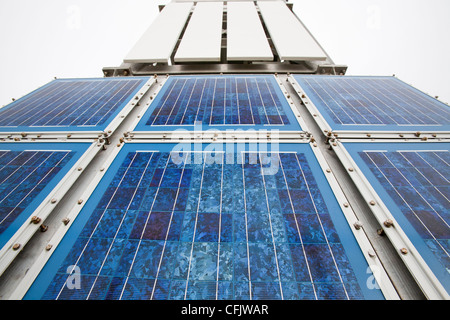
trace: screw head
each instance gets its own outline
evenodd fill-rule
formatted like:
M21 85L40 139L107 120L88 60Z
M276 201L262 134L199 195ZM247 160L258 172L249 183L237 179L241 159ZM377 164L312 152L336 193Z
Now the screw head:
M409 251L405 248L401 248L400 251L403 255L406 255L408 252Z
M393 226L394 223L393 222L391 219L386 219L388 220L384 221L384 225L387 227L389 227Z
M362 223L361 223L358 221L354 223L354 226L356 230L360 230L362 227Z

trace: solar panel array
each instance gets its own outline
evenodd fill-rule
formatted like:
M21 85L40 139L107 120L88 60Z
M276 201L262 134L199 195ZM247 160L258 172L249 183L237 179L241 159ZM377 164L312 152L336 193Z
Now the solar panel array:
M324 201L331 192L308 145L292 146L275 154L245 151L236 154L205 151L196 154L192 152L177 154L177 160L168 152L152 151L160 146L139 144L122 150L108 179L102 182L93 198L97 199L85 213L84 221L73 228L61 245L68 249L52 259L45 271L47 282L42 286L40 281L33 289L45 299L246 299L350 299L381 298L379 291L369 292L361 279L369 266L362 256L353 250L358 247L354 240L341 242L341 238L353 239L349 228L335 228L344 219L336 201ZM82 290L71 290L67 288L68 271L74 265L81 270L83 285Z
M0 249L2 248L27 219L29 219L34 211L44 199L64 176L80 156L84 147L78 144L69 145L59 144L53 146L50 144L23 144L0 143Z
M401 225L419 250L440 280L448 286L450 282L450 276L447 271L450 263L449 252L450 229L449 224L450 187L449 183L450 179L450 157L449 144L430 143L425 145L417 144L377 144L371 147L359 145L347 147L355 158L359 160L361 167L369 169L364 171L371 180L377 191L382 194L395 218L401 221Z
M27 131L44 131L91 130L102 131L106 126L133 97L149 78L133 78L101 79L57 79L5 107L0 110L0 132Z
M136 131L161 130L161 126L177 128L189 128L195 125L201 125L205 128L221 128L233 126L244 128L255 128L275 126L281 130L292 129L301 130L285 97L274 77L270 75L243 75L229 76L223 75L219 76L171 76L167 81L155 100L144 116L140 124L136 127Z
M447 105L425 94L393 77L369 77L347 76L343 77L329 76L306 76L294 75L295 79L329 125L333 131L345 130L356 131L364 130L369 131L405 131L421 131L426 130L436 132L443 131L450 132L450 111Z
M274 75L190 75L162 77L150 87L148 78L133 77L121 78L56 80L0 110L0 132L60 131L64 139L71 130L88 130L102 133L111 122L125 118L121 132L110 133L121 139L106 150L111 156L100 165L103 177L87 184L92 193L77 210L76 217L58 239L46 265L40 265L25 294L26 299L361 299L382 299L396 290L367 285L374 259L368 237L355 234L351 205L345 206L340 184L325 174L330 171L317 143L261 141L257 144L210 144L206 141L192 145L162 140L163 135L181 129L205 131L247 129L305 132L298 119L299 109L311 113L319 126L325 121L333 132L417 131L448 132L449 110L446 105L391 77L285 76L294 86ZM379 142L354 135L361 140L334 139L333 150L344 149L359 170L352 170L369 180L371 190L378 194L399 226L411 241L445 290L449 291L449 183L448 168L450 161L447 140L438 138L418 143L401 140ZM32 141L23 134L24 142L6 136L0 146L0 242L2 247L29 220L35 210L79 161L89 158L87 145L102 146L99 139L69 140L53 144L38 137ZM296 90L302 105L289 99L288 88ZM81 274L81 288L70 286L74 274ZM153 132L156 136L132 138L136 132ZM129 114L120 113L129 107Z

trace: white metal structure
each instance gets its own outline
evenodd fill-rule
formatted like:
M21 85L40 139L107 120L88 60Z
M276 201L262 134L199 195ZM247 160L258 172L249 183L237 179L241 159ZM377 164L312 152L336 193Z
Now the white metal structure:
M175 62L194 62L198 61L215 62L220 61L221 48L222 28L223 2L202 2L197 4L177 51L175 55Z
M128 54L124 60L125 62L144 63L168 63L189 15L189 14L194 2L186 2L180 3L172 2L165 6L165 7L160 14L155 20ZM164 33L160 31L164 29Z
M300 21L292 13L283 1L258 1L258 5L275 47L281 60L326 60L326 56L322 49Z
M228 61L237 61L241 60L246 61L269 61L273 60L273 55L257 12L255 5L251 2L227 2L227 57Z

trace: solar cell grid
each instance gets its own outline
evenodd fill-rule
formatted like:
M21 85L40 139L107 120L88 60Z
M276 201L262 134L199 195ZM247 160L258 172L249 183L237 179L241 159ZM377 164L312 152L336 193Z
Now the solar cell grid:
M70 163L73 163L76 159L74 150L66 150L60 147L47 150L34 149L29 145L18 145L13 146L9 144L0 146L3 150L0 151L0 248L3 247L10 238L32 213L40 203L39 199L43 199L52 189L67 171ZM27 151L27 146L32 148Z
M136 130L162 130L158 127L172 128L176 129L182 126L188 128L200 123L206 127L212 127L223 128L223 126L231 127L248 126L256 127L271 126L282 129L287 128L301 130L298 125L291 109L273 76L256 75L240 76L224 76L172 76L166 82L163 88L144 116L142 122L137 126Z
M427 130L448 131L450 127L450 110L448 106L434 99L393 77L367 77L347 76L343 77L329 76L303 76L297 75L293 77L303 89L333 130L392 130L396 131L403 130Z
M448 291L450 287L450 277L447 272L450 268L449 242L450 238L449 214L450 202L450 186L449 179L450 153L446 145L433 144L425 145L398 145L390 146L385 144L379 150L358 146L367 150L356 151L357 147L350 146L351 152L359 159L362 166L367 168L372 175L368 176L378 193L381 194L388 207L429 265ZM386 150L380 150L386 146Z
M0 110L0 130L3 131L35 128L32 130L58 130L80 128L88 128L105 127L140 88L146 81L142 78L125 79L58 79L14 102Z
M183 157L192 161L175 164L169 152L151 152L131 151L121 158L121 164L108 181L108 187L79 227L80 232L67 243L62 245L67 251L61 253L54 265L53 279L43 286L42 299L363 299L364 295L351 260L336 230L307 158L302 152L280 153L280 168L275 175L262 174L267 163L259 153L242 153L243 163L228 164L224 153L199 153L215 158L216 162L195 163L195 153L184 153ZM83 284L80 290L71 290L65 285L73 265L81 270ZM249 159L257 160L249 164Z

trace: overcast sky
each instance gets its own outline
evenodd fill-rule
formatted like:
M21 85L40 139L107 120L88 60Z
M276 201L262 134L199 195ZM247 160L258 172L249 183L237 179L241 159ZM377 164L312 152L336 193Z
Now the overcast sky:
M149 0L0 0L0 106L9 103L12 98L18 98L50 81L55 78L103 77L102 68L108 66L119 66L128 52L152 22L158 12L158 5L169 1ZM450 0L292 0L294 10L331 57L335 63L349 65L347 75L395 75L404 81L446 102L450 102L450 20L448 16L450 9Z

